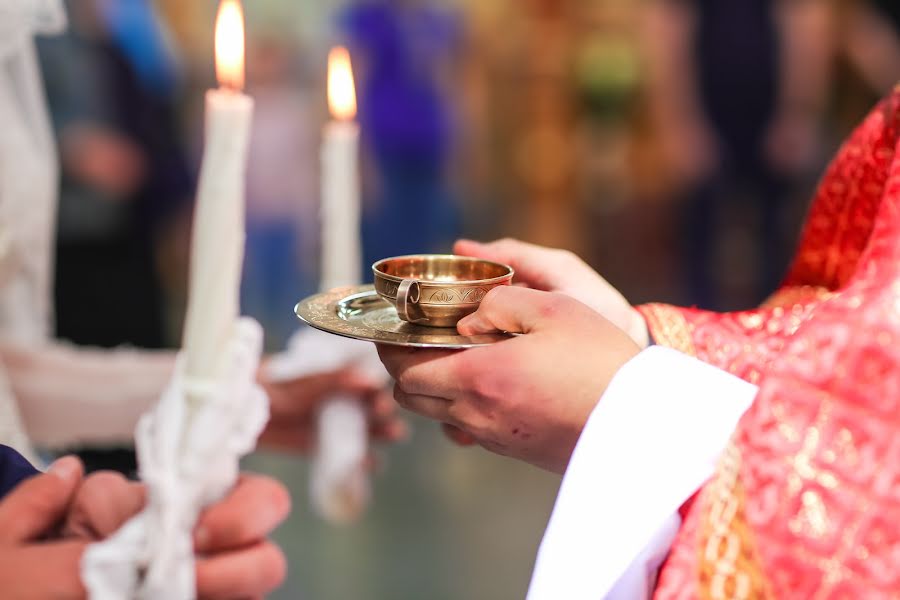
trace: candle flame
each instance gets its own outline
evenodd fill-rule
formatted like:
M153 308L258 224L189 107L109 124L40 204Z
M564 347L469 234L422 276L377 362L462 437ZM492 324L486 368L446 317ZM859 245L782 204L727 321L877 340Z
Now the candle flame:
M219 7L215 30L215 48L217 80L220 86L240 91L244 85L244 55L245 47L243 14L239 0L222 0Z
M348 121L355 118L357 110L356 95L349 51L343 47L334 47L329 54L327 88L329 107L332 116L336 119L343 121Z

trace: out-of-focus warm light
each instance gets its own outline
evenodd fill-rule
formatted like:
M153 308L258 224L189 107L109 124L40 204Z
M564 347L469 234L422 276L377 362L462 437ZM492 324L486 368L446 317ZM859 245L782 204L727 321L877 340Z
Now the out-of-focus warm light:
M244 62L245 46L243 14L239 0L222 0L219 7L215 30L215 50L217 79L220 86L235 90L241 90L244 85Z
M357 110L355 87L353 77L350 55L347 49L343 47L335 47L329 52L327 90L330 114L337 120L348 121L355 118Z

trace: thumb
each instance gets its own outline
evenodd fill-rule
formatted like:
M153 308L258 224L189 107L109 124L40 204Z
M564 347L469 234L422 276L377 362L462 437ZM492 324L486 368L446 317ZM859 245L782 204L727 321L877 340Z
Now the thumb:
M491 289L480 304L478 310L458 322L457 329L461 335L468 336L497 332L522 333L531 333L545 326L549 320L564 312L566 304L577 302L565 296L533 289L511 286L502 286Z
M9 543L18 543L41 537L47 533L64 517L83 477L83 467L79 459L73 456L68 456L57 460L51 466L48 472L32 477L19 485L0 502L0 540Z
M454 246L454 253L461 255L484 259L509 265L515 270L515 281L537 289L550 290L557 286L554 276L557 270L554 265L557 261L556 254L561 252L510 238L507 238L488 243L481 243L469 240L458 240Z

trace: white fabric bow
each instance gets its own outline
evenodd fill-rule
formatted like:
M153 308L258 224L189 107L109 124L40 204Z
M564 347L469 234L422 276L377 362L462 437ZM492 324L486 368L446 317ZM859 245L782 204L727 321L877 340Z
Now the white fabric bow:
M181 356L170 384L155 408L141 418L135 432L140 474L148 489L147 507L108 539L91 546L82 559L82 579L93 600L119 600L129 598L141 600L188 600L196 596L192 531L201 510L224 496L235 484L239 471L239 459L253 450L269 416L267 396L256 382L263 337L261 326L252 319L242 318L237 321L234 335L225 352L227 357L221 378L215 381L190 381L185 378ZM189 409L188 396L195 402Z

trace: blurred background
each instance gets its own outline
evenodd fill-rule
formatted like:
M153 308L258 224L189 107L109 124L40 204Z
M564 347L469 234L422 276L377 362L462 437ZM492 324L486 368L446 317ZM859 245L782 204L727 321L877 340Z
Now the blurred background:
M635 303L653 300L724 310L753 306L774 290L784 273L817 179L836 146L878 99L900 80L900 5L894 0L292 0L247 0L248 91L257 101L248 173L248 240L242 297L244 310L265 324L269 349L278 350L297 327L290 309L299 298L316 290L318 277L318 156L322 124L327 120L324 84L327 51L337 42L349 46L354 60L363 135L363 242L367 264L380 257L411 252L446 251L458 235L481 239L511 236L576 251ZM201 145L203 92L213 84L212 34L216 3L211 0L82 0L69 2L70 28L64 36L40 40L40 55L63 167L57 242L56 309L58 336L82 344L158 348L178 345L185 302L190 216ZM343 530L325 525L312 517L306 502L307 465L297 458L257 454L248 466L276 475L293 488L296 512L278 534L291 562L290 579L275 598L345 599L350 598L521 598L559 478L474 450L455 449L430 425L417 421L412 441L387 451L373 507L360 524Z

